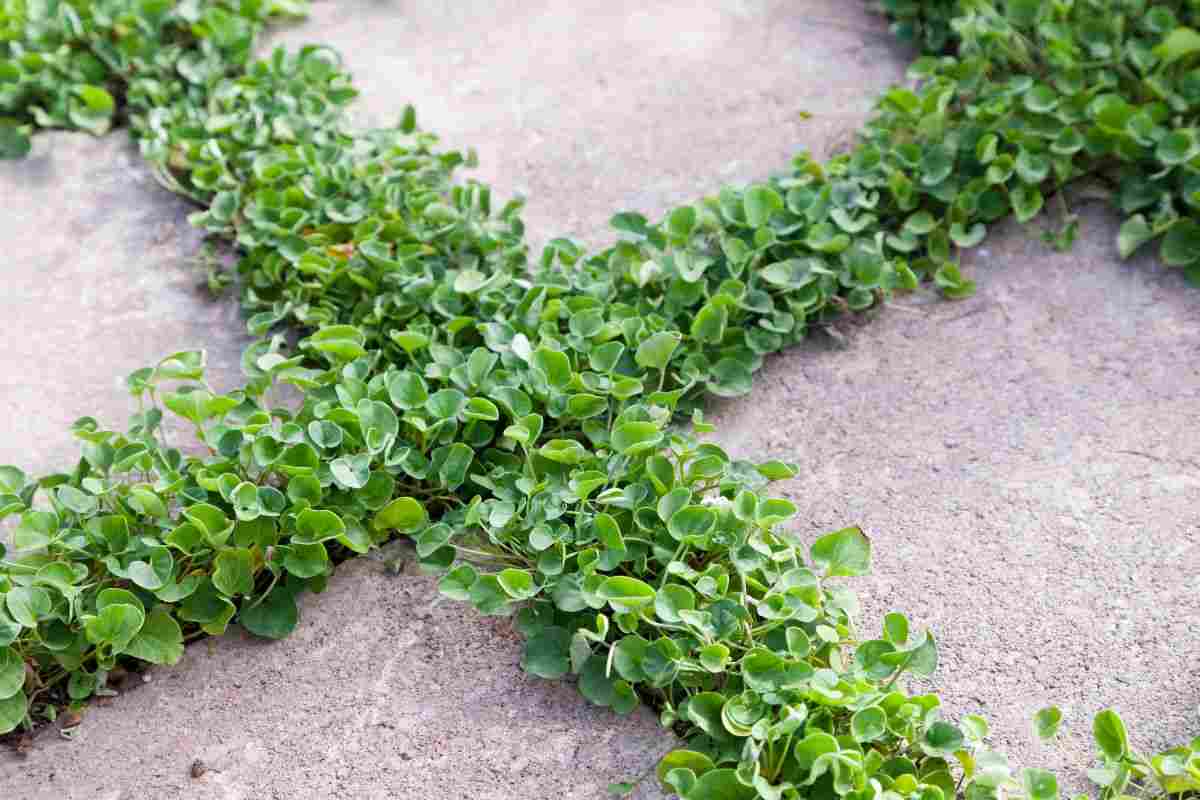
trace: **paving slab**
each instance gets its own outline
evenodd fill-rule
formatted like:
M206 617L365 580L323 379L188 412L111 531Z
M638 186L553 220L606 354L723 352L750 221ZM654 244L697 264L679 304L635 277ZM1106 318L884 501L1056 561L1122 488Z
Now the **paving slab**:
M355 111L363 125L392 121L407 101L417 105L422 126L442 133L448 146L479 148L482 164L476 176L495 182L499 194L529 194L527 220L534 243L565 233L601 243L610 214L633 207L655 215L724 183L757 179L784 167L799 145L823 154L849 139L880 89L901 77L908 56L891 45L881 20L841 0L724 0L644 4L635 0L395 2L316 2L312 19L279 34L277 42L325 42L343 51L364 93ZM324 596L304 599L304 621L290 641L268 645L235 634L190 647L181 665L149 671L150 682L89 711L74 741L41 735L26 758L0 752L0 795L6 798L201 799L442 797L600 798L607 782L641 777L673 743L645 711L626 719L589 707L571 687L528 678L518 670L519 643L509 624L438 599L430 578L386 576L375 559L343 565ZM185 223L190 206L157 187L122 133L99 139L65 133L41 136L27 161L0 163L0 197L13 198L0 220L0 243L7 255L6 290L0 301L6 346L0 350L0 406L9 422L0 441L0 460L39 472L70 467L76 452L65 426L86 413L118 426L132 409L119 381L125 374L177 349L206 346L218 389L233 385L244 337L234 303L207 301L192 262L200 239ZM635 796L658 796L648 781Z
M1036 229L1005 224L964 262L980 289L972 299L948 303L923 290L855 325L837 327L839 339L821 335L768 361L749 397L713 406L720 441L739 455L785 459L801 464L800 475L778 488L800 508L795 531L805 540L849 524L860 524L873 540L874 576L853 581L864 600L863 630L878 636L883 613L900 610L936 635L942 660L931 687L942 693L950 717L979 712L993 721L994 744L1021 766L1057 769L1064 790L1087 790L1082 768L1092 765L1091 717L1102 708L1116 707L1128 722L1135 747L1145 751L1181 744L1200 733L1200 590L1200 293L1147 255L1122 264L1114 253L1118 219L1097 208L1084 208L1079 240L1069 253L1054 253L1038 239ZM1030 726L1033 713L1052 702L1063 707L1066 732L1053 748L1036 744Z
M624 718L589 707L572 686L529 677L519 670L520 637L506 620L480 617L470 607L438 598L433 579L410 574L392 575L381 559L363 558L344 565L323 595L302 598L302 623L292 637L273 644L235 633L190 646L179 665L151 670L150 682L88 712L77 737L70 741L42 735L26 759L0 755L0 783L6 797L39 800L286 800L303 797L364 799L436 797L602 798L608 783L639 778L672 746L648 711Z
M5 264L0 310L4 346L0 350L0 413L5 421L0 442L0 464L16 464L31 474L72 469L79 452L67 429L73 421L87 414L120 430L136 407L122 383L125 376L177 350L207 348L215 387L228 390L238 378L244 327L234 302L214 301L203 286L204 272L194 265L201 237L185 220L194 206L159 187L126 134L119 132L100 139L77 133L56 132L35 136L33 153L23 161L0 161L0 192L5 209L0 218L0 248Z
M870 110L880 89L901 79L911 58L861 0L593 0L580 3L565 0L323 0L313 3L311 21L280 32L270 41L286 44L327 43L340 50L361 91L354 118L362 127L394 124L404 103L414 102L422 128L438 133L448 147L477 149L481 167L466 174L491 182L502 196L520 193L529 199L525 218L535 245L554 235L569 235L591 243L605 242L608 219L619 209L659 213L730 183L758 180L785 167L801 146L822 155L847 142Z

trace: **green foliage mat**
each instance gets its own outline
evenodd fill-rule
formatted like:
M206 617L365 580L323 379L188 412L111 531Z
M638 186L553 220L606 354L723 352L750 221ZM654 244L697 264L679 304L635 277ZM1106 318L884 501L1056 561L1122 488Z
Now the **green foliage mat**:
M743 798L1055 799L1056 778L1038 769L1016 773L986 745L983 719L942 720L937 696L907 694L901 676L932 674L938 661L934 639L890 613L878 639L856 634L854 594L826 578L866 573L871 543L856 527L821 536L806 554L779 528L797 509L766 493L793 465L739 461L674 422L708 432L698 407L704 395L744 395L765 356L799 340L809 328L932 280L951 299L973 291L957 257L1008 214L1028 222L1068 183L1086 177L1108 187L1125 220L1116 245L1123 257L1154 242L1163 261L1200 280L1200 2L1130 0L884 0L897 30L927 52L909 70L915 87L888 90L853 150L821 164L801 154L787 174L760 186L724 189L653 222L631 212L612 218L620 240L596 254L560 238L530 261L517 202L497 208L487 186L454 175L472 156L441 150L408 109L394 128L361 132L346 127L344 111L356 93L335 52L316 46L254 59L254 40L268 18L303 13L299 2L166 0L0 0L0 156L24 156L35 128L75 127L96 134L125 123L162 184L202 205L192 222L239 250L238 283L256 342L244 355L245 386L222 395L205 383L203 354L181 351L127 379L139 410L124 433L79 419L80 461L71 471L32 480L16 467L0 467L0 515L19 515L10 555L0 550L0 731L10 731L101 692L117 667L178 661L186 640L239 624L260 637L283 638L298 624L297 593L323 589L335 562L404 534L446 594L489 614L512 614L526 639L523 668L548 680L573 674L588 700L623 714L648 701L687 743L659 765L663 786L688 800ZM1094 722L1102 765L1089 773L1106 797L1200 791L1200 740L1149 759L1132 752L1120 717L1106 710ZM188 443L169 443L162 422L171 413L194 431ZM1062 716L1053 707L1038 714L1037 731L1052 738ZM303 400L287 406L272 399L278 383L296 388ZM1066 247L1076 233L1071 217L1051 241ZM306 336L291 347L281 327Z

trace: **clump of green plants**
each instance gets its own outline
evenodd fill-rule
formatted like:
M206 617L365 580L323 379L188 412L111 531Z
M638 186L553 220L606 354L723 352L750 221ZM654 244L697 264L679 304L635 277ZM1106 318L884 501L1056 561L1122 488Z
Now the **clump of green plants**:
M860 634L853 623L858 602L839 579L868 571L871 542L857 527L831 533L804 547L781 527L796 509L767 490L796 466L736 460L703 438L702 398L746 394L763 359L832 320L932 282L950 299L972 293L958 258L1007 215L1029 222L1074 180L1099 181L1126 215L1117 246L1124 256L1155 240L1163 262L1200 275L1200 146L1195 135L1200 65L1197 3L1114 0L884 2L898 33L927 52L910 70L914 85L888 90L853 150L821 163L801 154L787 173L761 185L725 188L654 221L630 211L612 217L619 241L595 254L560 238L530 261L518 202L495 203L489 186L455 177L474 155L442 150L407 107L389 129L356 131L344 119L356 92L336 53L316 45L257 57L253 41L267 19L304 11L290 2L2 1L0 21L0 155L23 156L35 127L73 127L97 134L125 122L162 185L199 203L193 223L239 250L239 291L257 342L244 354L245 385L224 395L206 384L201 352L179 352L127 379L139 409L123 433L87 417L74 425L82 456L72 471L32 479L15 467L0 468L0 516L16 516L11 553L0 550L0 732L103 692L115 669L176 662L190 638L221 633L233 621L259 636L284 637L298 624L297 593L323 589L337 562L404 534L444 593L489 614L511 615L527 638L523 668L546 679L573 675L588 700L623 714L646 701L686 743L660 764L659 781L685 800L747 797L1057 798L1056 778L1040 770L1015 771L987 745L983 719L944 720L936 695L907 693L903 675L929 676L938 662L933 636L890 613L878 633ZM1147 759L1132 752L1119 716L1104 711L1094 723L1103 766L1091 773L1106 798L1200 791L1197 743ZM1069 210L1050 239L1068 246L1075 230ZM1061 716L1047 710L1037 725L1051 736Z

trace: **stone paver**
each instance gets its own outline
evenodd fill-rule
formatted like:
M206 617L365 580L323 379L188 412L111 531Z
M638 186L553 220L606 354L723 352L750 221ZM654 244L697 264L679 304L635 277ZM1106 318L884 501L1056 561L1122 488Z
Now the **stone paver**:
M875 575L853 582L864 597L863 630L877 636L884 612L899 610L936 632L942 661L931 686L942 693L950 716L979 712L991 719L995 745L1020 765L1058 769L1064 790L1087 790L1082 768L1092 765L1091 717L1103 707L1116 707L1128 721L1135 746L1146 751L1187 742L1198 733L1200 642L1200 362L1200 294L1146 256L1122 265L1115 253L1116 218L1094 208L1084 210L1081 237L1071 252L1057 255L1038 240L1036 231L1007 223L964 261L980 290L971 300L946 303L927 291L900 299L868 323L841 327L844 345L820 336L769 361L749 397L715 406L718 438L736 453L796 461L802 472L779 489L801 508L795 529L803 537L860 523L873 540ZM1050 748L1036 743L1029 725L1034 711L1056 702L1068 717L1060 743Z

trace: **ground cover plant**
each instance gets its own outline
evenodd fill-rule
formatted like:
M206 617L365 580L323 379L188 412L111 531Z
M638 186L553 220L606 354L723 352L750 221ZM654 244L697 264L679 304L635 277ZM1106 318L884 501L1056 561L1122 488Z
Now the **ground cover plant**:
M0 514L16 517L11 554L0 552L0 732L102 694L115 669L179 660L185 641L239 624L258 636L284 637L298 624L297 593L322 590L338 561L404 534L446 594L489 614L510 614L527 638L523 667L545 679L574 675L589 701L624 713L647 701L687 743L659 765L662 784L683 798L893 797L1056 797L1054 775L1012 768L987 746L983 719L944 720L937 696L906 693L903 675L930 675L938 663L934 638L891 613L876 636L855 629L856 599L839 580L868 571L871 541L856 527L827 534L806 550L780 528L797 510L768 492L794 465L738 461L703 439L702 397L746 394L762 359L829 321L930 281L951 299L973 291L957 257L1008 214L1029 222L1068 184L1085 179L1106 188L1127 217L1116 245L1123 255L1155 245L1163 261L1200 278L1200 139L1200 4L1193 2L884 2L898 33L921 44L912 87L889 90L853 150L821 164L801 154L788 173L762 185L724 189L653 222L627 211L612 218L620 240L595 254L560 238L531 260L517 203L494 204L490 187L455 175L473 156L440 149L407 108L389 130L354 131L343 114L356 93L335 52L316 46L255 57L254 38L268 19L302 13L302 5L261 2L2 2L0 13L0 152L24 156L35 128L72 127L98 134L125 123L162 184L201 205L192 222L237 249L237 285L258 342L244 354L245 385L222 395L205 382L202 352L178 352L126 380L139 409L123 432L86 417L73 426L82 458L66 472L33 479L15 467L0 468ZM1120 716L1106 710L1093 721L1102 765L1090 773L1105 798L1200 791L1200 741L1148 759L1132 751ZM1065 247L1075 235L1069 209L1050 241ZM1048 708L1036 723L1051 738L1061 715Z

